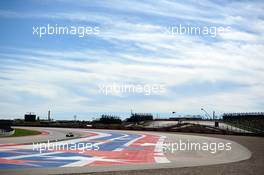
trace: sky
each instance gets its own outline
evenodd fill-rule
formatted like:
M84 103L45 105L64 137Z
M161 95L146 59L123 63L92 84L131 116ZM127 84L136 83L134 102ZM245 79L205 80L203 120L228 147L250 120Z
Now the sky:
M95 1L75 0L71 1L57 0L23 0L0 1L0 117L5 119L20 118L27 112L33 112L39 116L45 118L49 109L54 119L72 119L72 115L77 115L79 119L91 119L95 113L112 113L117 112L124 113L132 111L138 112L169 113L175 111L180 114L203 114L202 107L211 113L214 109L218 115L227 112L248 112L263 111L264 97L264 2L260 0L245 1L207 0L188 0L184 1L160 0L115 0ZM164 92L147 95L143 93L115 93L105 94L101 92L99 85L126 84L144 86L160 85L164 88ZM86 26L99 29L99 33L93 33L86 36L58 34L38 36L33 29L48 26ZM167 29L178 25L200 27L217 27L228 28L228 32L218 32L215 37L211 35L181 34L172 35Z

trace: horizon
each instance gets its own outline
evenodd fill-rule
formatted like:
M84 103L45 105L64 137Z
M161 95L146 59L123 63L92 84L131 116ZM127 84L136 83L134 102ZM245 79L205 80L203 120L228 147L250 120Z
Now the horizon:
M75 113L71 113L65 114L66 113L58 114L52 114L52 110L51 113L51 119L56 120L74 120L74 116L78 117L75 119L80 121L84 120L89 121L100 118L103 114L116 116L123 120L130 117L131 113L132 112L88 112L79 114ZM185 117L191 115L191 116L195 116L199 115L203 116L203 114L202 113L198 114L177 113L175 114L169 113L149 112L148 113L152 114L154 118L164 118L177 117ZM38 114L33 112L31 113L36 115L36 117L40 117L40 120L47 120L48 118L48 113L44 114ZM11 120L18 119L24 119L24 114L22 114L18 116L8 116L5 118L0 118L1 119L13 119ZM134 112L137 113L142 113L140 112Z

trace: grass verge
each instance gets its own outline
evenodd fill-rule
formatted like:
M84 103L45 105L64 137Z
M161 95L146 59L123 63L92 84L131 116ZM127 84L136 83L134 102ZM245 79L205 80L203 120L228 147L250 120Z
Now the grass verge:
M15 133L11 136L9 137L18 137L23 136L36 135L41 134L41 132L33 130L29 130L25 129L15 128Z

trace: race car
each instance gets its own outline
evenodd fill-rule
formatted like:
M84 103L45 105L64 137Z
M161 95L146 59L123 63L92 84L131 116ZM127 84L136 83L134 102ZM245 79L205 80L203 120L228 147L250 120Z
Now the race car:
M66 134L66 137L73 137L75 135L71 132L70 132Z

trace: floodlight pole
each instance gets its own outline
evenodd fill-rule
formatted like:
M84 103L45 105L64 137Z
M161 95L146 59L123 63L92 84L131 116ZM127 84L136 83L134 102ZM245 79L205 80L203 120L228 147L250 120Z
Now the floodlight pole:
M201 108L202 112L203 110L208 117L209 115L209 119L212 119L211 115L203 108ZM213 115L214 115L214 114L213 113ZM213 118L214 120L214 117Z

